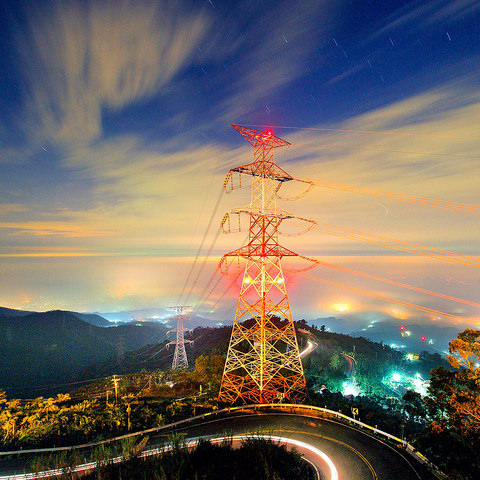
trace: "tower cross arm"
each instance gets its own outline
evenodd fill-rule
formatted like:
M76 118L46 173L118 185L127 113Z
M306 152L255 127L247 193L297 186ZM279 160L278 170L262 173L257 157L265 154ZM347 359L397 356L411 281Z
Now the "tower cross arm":
M274 148L291 145L292 144L276 136L270 131L263 131L245 127L233 124L230 125L237 130L252 146L256 147L261 144L265 144L269 147Z
M224 254L222 258L229 257L242 257L246 258L255 257L263 257L267 256L280 257L296 257L300 255L282 246L277 244L267 245L266 248L262 248L262 245L249 244L239 248L228 253Z
M254 162L249 164L243 165L230 169L228 174L236 173L240 173L245 174L267 178L280 182L284 182L294 180L294 177L289 174L284 170L272 162L267 162L263 165L259 162Z

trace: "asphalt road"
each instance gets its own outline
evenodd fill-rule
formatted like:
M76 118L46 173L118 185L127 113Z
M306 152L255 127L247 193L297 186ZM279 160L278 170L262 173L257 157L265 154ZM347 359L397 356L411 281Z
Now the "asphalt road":
M421 464L403 450L356 429L332 420L285 413L266 413L247 411L217 418L213 415L206 416L202 423L190 426L184 425L177 427L174 432L185 432L188 437L257 434L288 438L301 442L294 447L316 466L321 475L322 480L330 480L335 478L328 464L329 459L334 465L340 480L432 480L436 478ZM9 460L5 458L0 463L0 478L7 478L10 474L29 470L32 463L32 457L22 455ZM149 445L163 443L173 432L164 430L161 435L149 433Z
M368 480L372 479L399 480L432 480L436 478L422 465L401 449L390 445L368 434L334 421L307 417L296 414L272 413L254 413L230 418L211 418L207 423L187 428L180 428L177 432L185 432L190 436L197 436L217 434L249 434L256 433L267 434L295 439L315 447L326 454L335 464L340 480ZM330 479L330 472L325 462L305 451L306 457L315 463L325 480Z

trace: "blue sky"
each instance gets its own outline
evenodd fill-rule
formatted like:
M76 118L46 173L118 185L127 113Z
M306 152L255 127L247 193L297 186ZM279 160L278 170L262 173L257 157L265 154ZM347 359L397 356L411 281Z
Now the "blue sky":
M2 2L0 9L1 104L0 113L0 305L37 310L59 308L105 311L176 304L215 206L227 169L251 161L252 150L229 124L272 126L274 133L294 144L276 158L287 171L300 177L354 185L469 204L478 204L479 176L480 3L474 1L386 2L374 1L203 2L116 1ZM475 215L433 209L316 187L308 196L286 207L299 215L328 223L476 256L480 229ZM286 245L308 255L333 258L340 265L474 301L478 290L477 269L428 259L405 256L314 232L285 240ZM292 308L306 317L335 314L335 304L348 304L352 315L369 313L438 322L434 317L396 306L294 277L290 281ZM466 322L478 323L477 309L390 287L366 284L365 280L320 270L314 274L457 315ZM220 236L188 301L196 303L221 254L242 244L241 236ZM249 203L246 190L223 197L213 223L219 223L225 210ZM219 301L227 282L222 282L205 305L226 310L235 304L235 287ZM209 246L215 232L212 227L205 245Z

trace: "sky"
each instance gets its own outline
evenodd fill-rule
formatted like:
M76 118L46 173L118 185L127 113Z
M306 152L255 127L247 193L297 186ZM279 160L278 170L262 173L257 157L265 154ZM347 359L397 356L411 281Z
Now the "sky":
M1 1L0 10L0 306L39 311L55 309L104 312L188 304L213 321L232 322L239 286L233 279L211 277L222 254L242 246L245 234L216 235L224 212L249 204L249 188L222 194L223 179L230 168L253 161L253 149L229 124L266 129L293 144L276 152L276 162L294 177L312 179L317 185L298 201L284 201L282 208L315 221L475 257L480 255L478 211L460 212L323 187L318 183L341 184L479 206L480 96L480 3L475 0L390 1L154 1ZM402 322L480 327L479 308L319 265L307 274L449 314L444 317L287 272L287 283L294 319L341 315L353 322L390 317ZM331 264L473 302L478 300L478 268L355 241L314 229L301 236L282 236L282 243L290 249ZM286 197L301 196L305 184L293 182L283 190Z

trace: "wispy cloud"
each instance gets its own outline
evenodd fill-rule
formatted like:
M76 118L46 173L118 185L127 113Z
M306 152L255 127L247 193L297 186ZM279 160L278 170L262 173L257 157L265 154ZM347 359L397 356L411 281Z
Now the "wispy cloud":
M240 52L238 63L232 66L232 81L229 93L221 109L228 120L239 118L253 112L264 111L266 102L280 94L281 90L305 74L308 62L316 48L321 47L328 41L328 36L339 14L344 7L340 4L334 6L329 1L306 1L304 2L287 2L267 8L260 17L257 11L259 7L256 1L250 17L246 34L235 46Z
M196 45L209 28L209 20L203 15L194 11L181 14L173 2L137 2L121 0L101 2L54 2L35 8L28 14L25 28L17 37L17 46L20 60L19 64L23 69L26 91L25 112L31 135L38 135L41 139L50 138L63 143L86 143L100 136L102 129L102 109L118 109L156 94L186 65Z
M476 0L433 0L426 2L420 2L416 8L412 8L410 4L407 4L388 17L383 24L371 37L374 38L393 31L400 28L407 31L417 34L421 32L423 28L435 26L447 22L451 23L463 16L472 14L480 9L480 3Z

